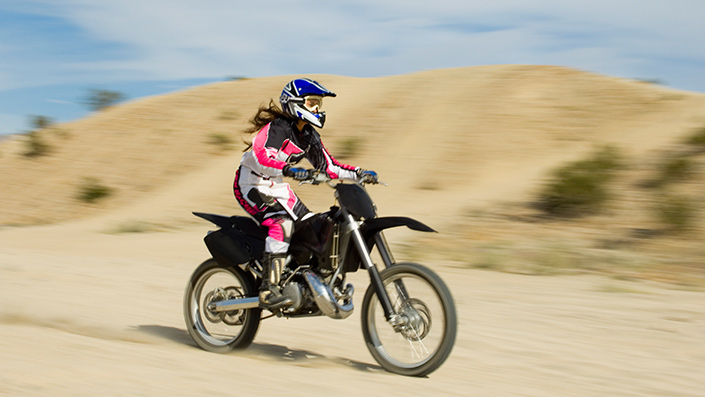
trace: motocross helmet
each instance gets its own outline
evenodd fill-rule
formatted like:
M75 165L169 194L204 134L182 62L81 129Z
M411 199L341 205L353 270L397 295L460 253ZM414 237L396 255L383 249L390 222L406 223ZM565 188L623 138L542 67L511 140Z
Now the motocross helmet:
M285 113L309 123L318 128L322 128L325 122L325 112L321 111L322 102L324 97L329 96L335 98L336 94L328 90L317 82L308 78L294 79L286 85L283 90L280 99L281 106Z

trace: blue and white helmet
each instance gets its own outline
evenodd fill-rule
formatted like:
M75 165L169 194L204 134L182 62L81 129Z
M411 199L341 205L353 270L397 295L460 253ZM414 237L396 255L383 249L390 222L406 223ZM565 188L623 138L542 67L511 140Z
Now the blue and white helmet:
M284 111L294 117L305 121L318 128L322 128L325 122L325 112L321 111L323 97L329 96L334 98L336 94L328 90L316 81L306 78L292 80L283 89L280 99L281 106Z

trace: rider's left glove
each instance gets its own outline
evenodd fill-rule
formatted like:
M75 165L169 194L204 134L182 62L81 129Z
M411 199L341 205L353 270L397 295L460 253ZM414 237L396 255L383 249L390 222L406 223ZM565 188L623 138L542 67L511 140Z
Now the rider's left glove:
M362 183L370 183L374 184L378 183L378 176L376 172L370 170L358 169L357 174L360 179L358 180Z

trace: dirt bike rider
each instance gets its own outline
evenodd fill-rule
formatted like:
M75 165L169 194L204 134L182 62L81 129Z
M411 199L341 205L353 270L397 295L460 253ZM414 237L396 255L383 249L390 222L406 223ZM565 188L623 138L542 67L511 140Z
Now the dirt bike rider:
M321 110L323 98L337 96L312 79L301 78L290 81L284 88L280 97L281 110L271 100L268 107L261 106L251 121L252 126L245 132L256 134L242 157L234 182L234 193L240 205L263 226L267 227L268 235L265 241L263 282L260 288L259 300L264 307L272 309L286 307L292 303L291 299L281 294L280 286L281 276L284 267L290 239L296 223L313 215L299 199L288 184L283 181L283 176L301 180L309 179L313 171L324 172L332 179L348 179L376 183L378 178L375 172L340 163L329 154L321 141L320 135L313 127L323 128L326 116ZM304 158L313 165L313 169L307 169L296 166Z

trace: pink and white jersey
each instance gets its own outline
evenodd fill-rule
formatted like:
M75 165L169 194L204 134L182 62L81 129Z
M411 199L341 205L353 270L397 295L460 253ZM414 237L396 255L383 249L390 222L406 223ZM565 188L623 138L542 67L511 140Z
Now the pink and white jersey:
M340 163L331 156L321 141L320 136L314 128L307 124L299 134L291 122L283 119L276 119L261 129L256 135L252 144L252 149L244 154L240 164L260 176L268 178L275 178L282 175L283 166L296 164L305 157L317 171L326 172L331 179L357 179L356 167Z
M308 124L300 133L294 128L294 122L279 118L264 126L255 136L250 150L243 155L234 183L234 193L241 206L261 224L269 218L285 216L295 221L309 215L309 211L283 179L283 168L287 165L294 165L306 158L317 171L326 172L331 179L357 179L356 167L339 163L330 155L321 142L320 135Z
M254 138L251 149L243 155L234 183L234 193L240 205L262 225L268 228L268 236L265 241L265 253L286 253L289 245L287 229L291 222L310 216L310 212L284 180L282 171L285 166L296 164L305 157L317 171L326 172L331 179L356 179L357 175L355 167L339 163L327 151L320 140L320 136L308 123L301 132L296 132L293 122L282 119L276 119L259 130Z

